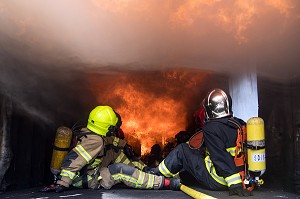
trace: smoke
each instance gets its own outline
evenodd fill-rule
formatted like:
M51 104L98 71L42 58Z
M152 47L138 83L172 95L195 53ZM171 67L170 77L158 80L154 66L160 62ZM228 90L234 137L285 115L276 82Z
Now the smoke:
M250 61L254 60L259 68L267 72L274 72L270 68L280 70L283 66L294 70L299 64L299 59L295 56L299 49L299 26L300 14L299 10L300 2L295 0L239 1L206 0L198 1L169 0L163 1L147 1L125 0L105 1L101 0L79 1L66 0L62 1L48 1L30 0L25 2L18 0L8 0L0 2L0 18L1 32L25 46L22 52L36 60L35 54L43 57L71 62L79 60L83 63L101 66L111 64L117 64L123 66L130 64L136 67L154 66L159 68L163 66L186 66L204 69L219 70L225 71L232 66L244 67ZM10 49L15 52L19 50Z
M256 66L258 74L286 81L299 75L300 30L300 1L294 0L268 0L264 1L256 0L249 1L239 0L202 0L196 1L174 0L154 0L150 1L124 0L66 0L62 1L16 0L1 0L0 5L0 72L1 92L9 92L21 106L27 106L27 110L32 110L34 115L39 113L31 109L41 102L40 109L44 104L51 108L56 108L61 106L60 110L72 109L71 107L78 107L74 98L81 98L89 104L95 103L93 94L86 90L88 74L93 72L109 78L109 73L98 70L111 67L125 70L158 70L168 68L184 67L221 73L226 73L236 72L249 67ZM61 111L55 114L74 115L73 112ZM43 115L43 118L51 120L56 116ZM71 99L72 106L63 102Z

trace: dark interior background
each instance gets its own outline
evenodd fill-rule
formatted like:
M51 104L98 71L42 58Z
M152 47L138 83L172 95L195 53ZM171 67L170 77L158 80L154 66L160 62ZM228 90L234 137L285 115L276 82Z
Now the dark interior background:
M47 79L48 75L34 81L42 81L38 90L23 90L29 94L25 95L30 98L34 109L39 110L38 114L30 114L21 106L15 101L13 101L13 112L10 127L11 139L10 144L13 156L10 166L5 176L6 185L8 190L19 189L44 185L51 183L53 179L50 169L50 164L52 152L52 146L57 128L62 125L72 127L76 122L80 120L84 123L90 110L99 103L95 98L95 94L86 89L85 79L86 75L92 73L92 70L85 73L73 71L71 76L67 78L69 71L60 72L55 80ZM265 182L264 187L281 188L288 191L297 191L299 174L299 163L297 157L299 157L299 139L295 139L299 134L299 106L297 102L299 101L299 84L296 80L289 83L276 82L264 77L258 77L259 116L263 118L265 123L267 166L266 173L262 176ZM205 84L195 85L199 92L193 92L186 103L188 116L186 129L193 129L193 119L192 115L200 103L202 98L207 90L214 87L221 87L225 90L229 88L223 86L227 84L228 78L226 75L215 74L211 73ZM115 69L113 73L107 74L105 70L100 72L95 72L99 77L99 82L107 82L105 86L113 82L109 78L114 80L121 74L125 73L131 77L130 79L143 77L161 73L163 71L122 71ZM162 82L167 80L159 79L159 75L152 81L158 81ZM199 75L204 71L198 71ZM2 94L1 98L2 102L4 98ZM112 103L118 105L118 101ZM194 70L192 74L197 74ZM40 117L39 114L45 114Z
M297 119L293 116L298 108L296 96L299 98L299 82L286 83L278 83L265 78L258 79L259 112L259 116L263 118L265 123L267 169L265 175L264 173L265 186L269 186L273 188L283 188L284 190L295 191L296 184L295 178L297 178L295 164L296 159L294 150L296 142L295 135Z

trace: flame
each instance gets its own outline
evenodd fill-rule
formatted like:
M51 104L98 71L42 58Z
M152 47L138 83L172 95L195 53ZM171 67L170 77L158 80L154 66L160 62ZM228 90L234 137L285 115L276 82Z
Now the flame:
M186 70L174 70L168 71L137 73L132 72L122 73L109 73L110 78L104 78L98 74L94 74L89 77L89 84L94 86L87 86L94 89L92 92L97 94L97 100L98 104L105 104L110 105L122 116L122 129L125 134L126 141L130 144L135 145L137 140L141 143L141 155L150 152L151 147L156 143L163 145L167 139L175 136L179 131L186 130L187 126L187 119L188 115L187 106L196 108L191 110L191 112L195 111L199 103L203 99L192 99L198 93L205 89L198 86L203 85L201 82L208 78L208 74L202 71L198 72ZM192 116L193 112L188 114ZM196 106L191 105L194 103ZM95 85L100 85L95 87Z
M131 83L129 84L119 84L112 92L116 97L121 99L125 105L117 109L117 111L122 117L123 122L122 127L123 131L139 140L141 143L141 153L144 154L150 152L150 148L156 143L162 143L167 138L173 136L181 130L185 128L186 124L185 120L186 116L183 105L180 101L176 101L169 96L160 97L150 92L145 92L144 88L141 88L137 85Z

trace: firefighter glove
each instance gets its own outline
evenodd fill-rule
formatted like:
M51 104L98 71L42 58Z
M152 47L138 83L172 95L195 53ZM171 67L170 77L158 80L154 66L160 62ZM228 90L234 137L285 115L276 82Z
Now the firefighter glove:
M180 189L180 178L171 178L170 181L170 188L175 191L181 190Z
M134 153L131 147L127 144L126 144L123 149L124 150L124 154L130 159L132 159L134 157Z
M40 192L53 192L60 193L68 189L68 188L62 185L58 185L52 184L48 186L43 188L43 189L40 190Z
M241 197L246 197L254 195L252 193L252 192L246 189L242 189L244 188L240 186L231 185L229 188L229 196L236 195L240 196Z
M150 167L146 166L142 169L143 172L148 173L150 173L148 172L152 169Z

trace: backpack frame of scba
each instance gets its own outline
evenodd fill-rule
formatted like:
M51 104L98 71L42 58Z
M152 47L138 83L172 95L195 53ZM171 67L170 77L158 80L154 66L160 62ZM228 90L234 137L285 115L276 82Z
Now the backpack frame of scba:
M236 142L236 150L234 159L236 166L244 168L243 170L239 172L241 176L244 189L253 190L255 186L259 187L265 182L261 178L266 169L265 144L264 126L264 122L262 118L257 117L253 117L248 120L246 124L240 122L234 118L230 118L228 121L229 123L234 125L237 129L238 134Z
M238 133L236 143L235 155L234 160L237 167L241 168L241 171L239 173L241 176L244 189L252 191L255 186L259 187L265 182L260 178L266 169L265 143L264 126L264 122L262 118L256 117L252 117L246 123L243 121L236 118L228 118L228 124L236 128ZM202 129L191 137L189 141L189 147L192 149L196 149L201 150L204 141Z

